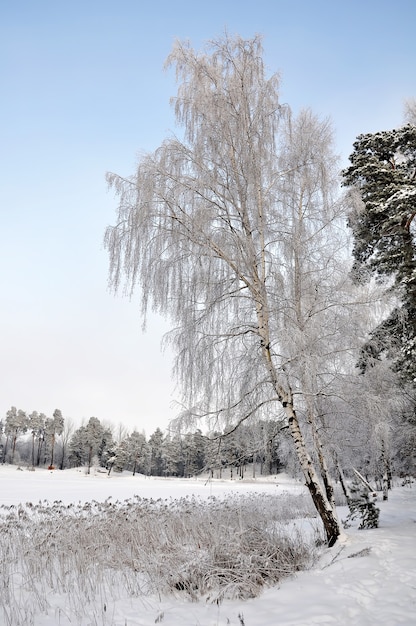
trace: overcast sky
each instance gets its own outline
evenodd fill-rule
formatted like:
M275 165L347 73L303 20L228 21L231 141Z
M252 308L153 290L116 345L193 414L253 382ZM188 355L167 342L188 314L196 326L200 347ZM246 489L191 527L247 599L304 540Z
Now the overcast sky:
M160 350L161 337L168 327L164 320L151 319L146 334L141 331L138 296L133 301L107 292L107 257L102 244L105 227L114 221L116 200L106 189L105 173L110 170L126 176L133 173L139 152L155 150L173 126L173 114L168 99L177 92L172 74L162 71L174 39L189 39L196 49L225 31L247 37L261 32L269 71L282 74L282 100L296 111L303 106L333 120L337 148L344 166L356 135L401 125L404 99L416 96L416 2L412 0L207 0L117 0L2 0L0 8L1 135L0 142L0 330L0 419L12 405L30 412L34 410L51 415L55 408L78 423L92 416L151 434L157 426L165 429L178 408L171 404L180 397L170 376L171 357Z

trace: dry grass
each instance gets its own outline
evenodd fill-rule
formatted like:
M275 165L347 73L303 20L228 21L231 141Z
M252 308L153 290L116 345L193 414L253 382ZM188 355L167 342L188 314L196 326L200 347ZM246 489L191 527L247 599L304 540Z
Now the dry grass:
M176 500L156 500L136 498L120 502L93 502L82 505L65 506L61 502L32 504L0 509L1 546L0 603L3 608L2 623L12 626L28 626L33 623L34 614L47 611L51 595L65 595L65 605L73 623L81 623L86 603L97 603L105 613L107 602L121 595L140 596L178 594L196 600L202 597L213 602L220 602L225 598L246 598L256 596L264 585L275 585L283 578L309 566L314 558L318 535L314 512L307 496L253 494L248 496L233 496L223 500L212 498L205 500L189 497ZM293 521L309 518L314 526L312 532L305 532L302 525ZM97 617L97 623L108 624L108 617L104 614Z

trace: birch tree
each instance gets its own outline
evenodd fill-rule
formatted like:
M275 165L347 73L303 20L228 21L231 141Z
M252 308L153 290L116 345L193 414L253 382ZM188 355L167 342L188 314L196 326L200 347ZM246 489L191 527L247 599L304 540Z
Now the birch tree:
M74 421L70 418L65 418L61 435L60 439L61 447L61 454L60 469L62 470L66 467L69 448L70 443L73 433L75 429Z
M228 36L210 43L206 50L197 53L187 44L176 42L166 65L176 69L178 92L173 104L178 128L183 128L183 137L169 136L155 152L141 157L135 174L127 179L110 173L107 180L120 197L116 224L106 229L105 242L110 258L109 282L116 291L124 283L128 293L140 287L144 322L149 306L171 319L173 328L167 339L176 353L175 369L191 417L209 417L214 430L220 423L233 425L254 416L279 419L288 428L308 488L324 526L329 546L334 544L341 532L330 490L321 477L328 479L323 450L318 438L316 398L331 377L326 363L326 380L317 378L319 362L327 348L326 339L340 334L336 318L343 277L339 276L335 248L340 249L339 208L334 201L335 167L330 126L305 110L294 120L288 107L280 104L278 75L266 76L260 37L249 40ZM315 433L311 444L303 428Z

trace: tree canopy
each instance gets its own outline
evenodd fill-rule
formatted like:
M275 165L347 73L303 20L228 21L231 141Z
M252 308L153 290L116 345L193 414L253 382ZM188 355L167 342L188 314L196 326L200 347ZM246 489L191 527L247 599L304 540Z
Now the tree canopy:
M176 99L172 99L178 126L183 129L183 137L169 136L158 149L140 159L136 173L128 179L109 173L108 180L120 197L116 224L106 229L105 244L110 254L110 283L116 290L124 280L128 291L141 287L143 314L150 306L171 319L174 326L169 338L176 352L176 370L191 416L207 416L233 425L255 415L267 419L273 414L289 429L312 496L325 525L330 543L340 534L319 437L319 409L315 401L324 388L327 395L339 362L335 356L323 366L324 355L342 350L342 305L346 272L342 272L342 212L334 199L337 177L330 124L303 110L296 118L279 100L279 76L266 74L260 37L249 40L226 36L209 44L203 52L195 52L188 44L176 43L166 63L175 67L179 85ZM321 485L300 419L312 432L325 489Z
M351 165L343 172L344 184L350 186L353 191L350 196L354 207L348 220L354 236L354 274L357 282L373 276L389 280L389 286L397 298L397 304L390 313L372 333L362 352L361 366L364 370L371 360L386 352L393 360L396 369L407 379L416 381L416 257L415 234L416 198L416 126L409 123L399 129L360 135L354 145L354 151L350 157Z

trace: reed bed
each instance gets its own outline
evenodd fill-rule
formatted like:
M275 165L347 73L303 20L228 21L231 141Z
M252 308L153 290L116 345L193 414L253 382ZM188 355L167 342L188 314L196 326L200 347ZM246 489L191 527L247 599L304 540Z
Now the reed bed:
M96 624L109 624L107 608L118 596L140 597L180 595L194 601L203 598L207 601L220 603L224 598L247 598L256 596L265 585L276 585L284 578L311 566L322 538L311 503L307 495L280 494L275 496L262 494L232 495L226 499L186 497L178 499L154 500L137 497L127 500L65 505L61 501L32 503L0 508L0 557L2 564L0 576L0 602L3 612L0 622L10 626L28 626L35 623L35 615L51 611L53 597L65 598L60 610L64 611L73 623L81 624L86 606L95 606Z

